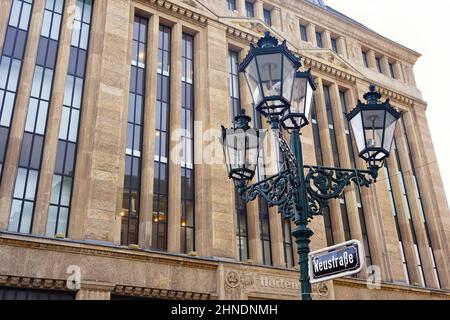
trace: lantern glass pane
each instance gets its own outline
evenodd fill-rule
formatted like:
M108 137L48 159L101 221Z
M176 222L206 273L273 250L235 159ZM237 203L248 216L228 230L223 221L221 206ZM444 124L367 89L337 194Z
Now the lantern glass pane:
M352 127L357 146L359 153L361 153L365 148L365 142L364 131L362 121L361 112L354 117L350 120L351 127Z
M296 78L294 86L293 93L291 108L291 113L303 114L305 110L304 111L307 86L307 79L305 78Z
M252 59L245 71L245 76L255 105L260 105L258 104L262 101L262 97L261 88L259 82L259 80L258 71L256 63L256 59Z
M314 91L309 81L306 81L306 92L305 105L305 109L304 114L306 119L309 120L311 109L313 101L313 97Z
M382 148L382 142L384 129L385 115L385 110L362 110L364 128L365 134L366 144L366 148Z
M260 81L263 89L263 94L265 98L272 97L281 96L282 84L282 59L283 55L280 53L278 54L261 55L256 57L260 77Z
M387 112L385 128L385 135L383 145L384 143L383 147L386 151L390 152L391 150L393 140L397 122L397 120L391 113Z
M284 59L283 70L283 93L282 93L284 97L287 101L291 101L293 87L296 74L297 70L295 69L294 65L291 60L286 57L288 56L284 56L283 59Z

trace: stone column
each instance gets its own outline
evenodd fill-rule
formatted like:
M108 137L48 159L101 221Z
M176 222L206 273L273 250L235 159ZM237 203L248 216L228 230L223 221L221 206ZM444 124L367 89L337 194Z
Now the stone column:
M236 4L237 10L238 11L240 16L245 17L246 17L245 2L245 0L236 0Z
M284 247L283 230L282 221L279 213L278 212L277 208L269 208L269 219L271 240L272 258L273 266L278 267L285 267ZM293 243L293 247L295 247L295 243Z
M171 40L171 63L170 92L170 133L169 152L170 156L169 163L169 187L168 210L168 252L175 253L180 252L181 222L181 165L179 157L179 152L171 152L178 149L181 141L180 134L176 132L182 128L181 119L181 76L182 68L181 64L182 48L182 27L181 23L177 23L172 27Z
M18 86L10 130L9 142L3 168L3 175L0 187L0 230L7 229L9 222L9 217L14 189L17 170L27 114L31 90L34 74L35 65L40 36L45 3L43 2L36 2L33 7L28 36L27 46L24 57Z
M377 67L375 53L374 51L370 49L367 53L367 55L369 67L370 68L374 70L377 70Z
M401 81L404 81L404 79L401 64L400 62L396 61L393 66L394 68L394 73L395 79L397 79Z
M316 100L315 98L318 121L320 130L320 137L322 153L324 162L324 166L331 167L335 166L333 158L333 154L326 109L322 78L318 78L317 83ZM344 242L345 240L342 218L341 213L340 203L338 199L333 199L328 202L330 211L330 216L332 225L334 242L339 243Z
M414 226L420 254L423 272L427 287L437 288L439 287L434 278L433 274L432 257L430 256L429 247L425 226L425 222L422 218L417 197L414 178L411 165L409 158L407 146L402 126L398 125L396 129L396 138L399 160L401 164L405 187L408 197L410 212Z
M346 42L344 37L340 36L337 39L337 44L338 54L345 59L349 58L348 57L348 54L346 48Z
M259 216L259 208L258 201L256 200L247 204L247 224L248 236L249 254L249 258L258 264L263 264L262 246L261 235L261 228Z
M307 31L308 41L310 43L314 46L316 47L317 46L317 42L316 35L315 25L311 23L310 23L305 27L307 27Z
M413 237L411 223L407 215L407 208L403 199L403 195L399 179L397 162L395 155L393 153L387 162L391 176L390 178L394 200L395 208L403 245L405 258L408 266L408 273L410 280L410 284L420 286L420 277L415 254ZM384 180L377 182L388 188L388 177L384 176ZM386 204L386 210L390 209Z
M437 267L442 289L450 289L450 263L448 259L450 255L449 238L450 240L450 228L449 209L441 177L425 112L425 106L418 103L414 105L414 110L404 114L405 125L405 129L408 136L417 177L417 181L420 188L428 227Z
M130 80L130 61L128 52L131 42L129 38L130 0L112 0L105 2L95 1L94 6L91 44L83 104L83 110L81 118L76 171L75 175L69 231L69 237L77 239L90 239L120 244L120 235L117 231L117 225L121 218L117 199L123 196L118 191L117 184L124 178L120 174L119 165L124 155L124 149L120 149L122 133L120 129L127 118L128 97Z
M158 56L159 16L154 15L149 18L147 45L146 95L144 113L144 135L143 144L141 182L141 199L139 223L139 247L146 249L150 249L152 244L152 233L153 195L153 187L155 143L155 118L157 87L157 64L153 58ZM125 150L126 136L122 137L123 150ZM125 156L121 164L121 168L125 166ZM134 12L132 18L130 22L134 21ZM126 120L123 125L126 126ZM126 127L124 131L126 134Z
M72 34L72 28L74 17L72 14L64 14L60 33L58 57L56 66L51 98L50 102L44 147L36 202L32 233L38 235L44 235L46 230L48 211L48 205L50 201L52 183L52 179L56 158L62 107L63 103L70 51ZM65 13L70 8L75 6L76 0L68 0L65 5Z
M0 53L2 52L4 43L5 36L9 21L9 17L12 5L13 0L5 0L0 3Z
M83 282L82 281L80 290L76 293L76 300L111 300L111 294L115 287L115 284L106 283L102 283L91 281Z
M261 0L256 0L254 3L255 18L260 19L262 21L264 21L264 14L263 9L264 11L263 5L263 1Z
M332 50L331 38L331 34L330 31L326 30L322 33L324 47L325 49L329 49Z
M208 184L208 196L211 200L211 208L203 214L211 214L212 224L211 230L212 236L209 240L211 243L211 255L229 258L236 259L237 255L236 248L236 217L234 197L234 184L229 180L223 156L223 149L219 142L220 130L221 125L230 125L232 116L230 104L230 98L228 86L224 84L224 79L228 79L229 75L228 66L228 47L225 26L215 22L210 21L208 25L207 41L209 53L207 59L203 62L207 64L209 93L208 100L206 104L209 127L206 129L216 129L204 137L208 140L209 148L204 152L212 158L208 169L211 173L210 180ZM214 112L217 110L223 110L223 112Z
M272 28L278 30L276 31L281 31L282 27L281 16L281 9L278 7L274 7L272 10Z
M388 77L391 77L391 75L389 63L388 57L384 56L382 56L381 59L381 69L383 74Z
M208 97L209 91L209 78L207 66L204 62L208 59L207 45L207 33L205 29L196 34L194 41L194 61L195 67L194 71L195 109L195 121L199 122L198 127L195 128L194 137L195 141L194 145L195 165L195 221L196 225L195 236L196 250L200 256L211 256L212 222L212 211L211 198L209 192L212 184L210 166L207 162L210 155L205 153L205 160L204 157L204 150L209 146L211 142L204 139L204 134L206 130L210 129L209 118L209 101Z

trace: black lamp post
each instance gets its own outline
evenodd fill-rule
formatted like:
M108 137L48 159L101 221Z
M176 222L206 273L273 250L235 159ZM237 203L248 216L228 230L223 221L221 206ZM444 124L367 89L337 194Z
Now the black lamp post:
M378 170L383 166L385 158L389 157L397 121L401 115L390 106L389 100L383 103L379 102L381 95L375 91L375 86L371 85L370 90L364 97L368 104L358 101L357 107L347 117L351 124L361 157L368 163L368 170L330 168L304 165L303 160L300 129L309 124L309 118L313 93L316 89L310 70L303 72L296 71L301 67L300 59L287 50L286 41L279 45L277 40L267 32L259 41L257 48L252 45L249 53L239 69L246 77L256 110L267 118L275 134L284 163L278 174L256 184L248 186L255 174L259 154L265 134L250 128L249 124L251 120L243 111L235 119L234 129L223 129L222 139L229 176L235 183L244 202L250 202L261 196L272 206L277 206L284 219L292 219L296 226L292 234L296 240L300 260L301 282L301 293L303 300L311 300L311 287L308 268L308 259L311 238L315 233L307 226L314 216L323 215L323 211L328 205L329 200L340 197L345 188L353 182L360 186L369 187L378 176ZM291 147L284 140L280 125L291 134Z

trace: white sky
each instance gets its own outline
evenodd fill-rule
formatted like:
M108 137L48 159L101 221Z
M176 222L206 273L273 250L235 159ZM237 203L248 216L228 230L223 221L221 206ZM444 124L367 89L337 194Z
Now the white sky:
M428 1L420 0L324 0L326 4L368 27L382 35L422 54L415 67L415 72L417 84L423 95L424 100L428 102L427 115L440 168L446 190L447 198L450 199L450 83L450 39L448 35L450 31L450 0L432 0Z

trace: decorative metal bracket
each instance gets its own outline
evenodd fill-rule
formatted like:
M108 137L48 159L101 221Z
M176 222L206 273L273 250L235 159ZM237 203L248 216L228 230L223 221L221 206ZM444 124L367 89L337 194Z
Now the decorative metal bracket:
M340 198L345 188L353 182L359 187L369 187L373 183L372 179L366 176L370 176L374 178L378 175L374 171L378 169L372 167L370 170L344 169L320 167L309 166L305 166L305 169L310 169L305 179L306 188L308 196L309 214L310 218L313 218L314 216L323 215L324 209L328 207L328 201L332 199L336 199Z

